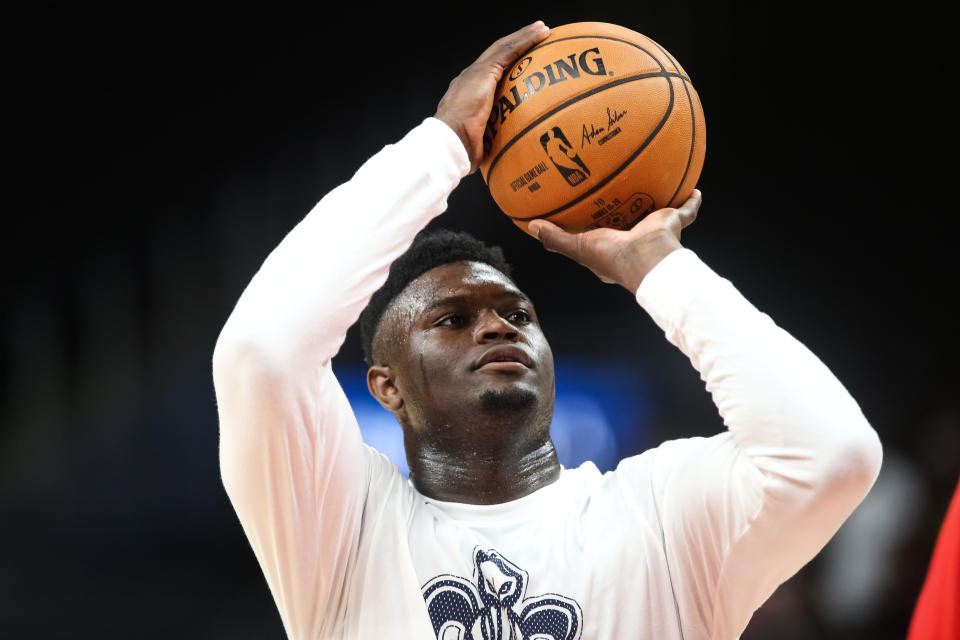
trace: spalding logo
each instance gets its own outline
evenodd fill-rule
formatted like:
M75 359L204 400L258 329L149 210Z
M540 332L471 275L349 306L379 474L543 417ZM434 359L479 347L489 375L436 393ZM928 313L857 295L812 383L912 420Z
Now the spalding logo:
M541 71L535 71L526 75L517 81L533 59L528 56L519 62L509 76L507 80L516 81L513 85L505 89L494 105L488 123L487 137L489 142L496 137L499 127L516 108L531 96L547 87L572 79L581 78L581 73L594 76L606 76L608 72L598 48L594 47L577 54L571 54L566 58L556 60L543 67Z
M516 65L512 73L510 74L509 79L511 81L517 80L526 68L532 61L532 58L528 56L519 61Z

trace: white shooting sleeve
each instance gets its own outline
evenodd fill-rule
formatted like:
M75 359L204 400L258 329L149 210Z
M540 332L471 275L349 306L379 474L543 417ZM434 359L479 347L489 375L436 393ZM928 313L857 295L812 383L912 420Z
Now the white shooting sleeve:
M428 119L399 142L387 147L364 164L350 181L328 193L267 258L242 295L218 339L214 355L214 378L220 417L222 479L275 598L288 635L293 638L329 637L333 621L342 616L351 568L355 564L362 513L367 489L367 467L357 422L331 368L331 360L370 297L385 281L390 264L409 246L416 233L446 208L446 198L470 168L463 144L450 128L438 120Z

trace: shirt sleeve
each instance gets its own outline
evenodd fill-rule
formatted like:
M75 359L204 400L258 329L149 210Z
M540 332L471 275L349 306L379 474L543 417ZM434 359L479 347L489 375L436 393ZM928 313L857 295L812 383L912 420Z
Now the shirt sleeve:
M349 181L330 192L277 246L247 286L221 332L214 351L213 372L220 422L220 463L223 483L267 580L289 638L323 637L343 614L344 598L354 564L369 473L356 420L331 368L331 361L369 298L385 281L390 264L409 246L416 233L446 208L446 198L470 168L462 142L446 124L431 118L368 160Z
M882 455L879 439L846 389L816 356L747 301L729 282L715 274L689 249L672 252L648 274L637 290L637 299L674 345L687 355L704 380L728 431L715 437L664 443L642 467L648 471L642 480L637 476L640 464L632 459L621 464L621 472L649 492L662 528L664 548L683 632L694 637L731 638L739 636L753 613L781 583L796 572L820 550L867 493L878 475Z

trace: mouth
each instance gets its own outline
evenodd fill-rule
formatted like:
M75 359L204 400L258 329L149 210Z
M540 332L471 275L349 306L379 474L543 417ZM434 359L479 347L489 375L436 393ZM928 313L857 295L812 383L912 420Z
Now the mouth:
M474 364L472 369L477 370L511 372L521 372L533 367L533 363L531 359L523 349L513 346L501 346L488 349Z

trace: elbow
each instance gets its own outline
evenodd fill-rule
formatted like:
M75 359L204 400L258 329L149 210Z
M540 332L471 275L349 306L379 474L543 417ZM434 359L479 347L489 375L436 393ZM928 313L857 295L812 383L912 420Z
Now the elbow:
M251 355L256 351L253 343L239 339L225 328L218 338L213 351L212 364L214 387L218 394L229 385L230 380L234 378L239 370L242 363L251 361Z
M285 368L282 362L282 349L267 336L254 334L241 334L230 330L228 325L221 333L214 347L212 363L214 382L217 389L245 373L256 372L269 376L271 371L281 371Z
M257 488L250 483L257 474L251 474L250 464L265 447L275 422L269 413L278 391L277 385L282 379L278 367L267 355L263 344L257 341L222 333L218 339L213 352L213 378L219 421L219 456L221 481L228 496L237 509L248 500L246 496L256 494Z
M237 363L244 360L246 355L250 353L253 344L248 340L241 339L231 331L228 324L221 332L215 344L212 359L213 374L215 382L223 378L225 374L233 369Z
M221 334L215 346L212 361L212 374L220 425L221 459L232 460L233 448L243 449L255 435L257 424L263 424L256 418L261 412L269 411L284 393L285 383L290 378L289 367L276 354L268 343L250 338ZM222 468L225 480L229 474Z
M882 463L883 451L878 434L862 416L857 429L844 429L845 437L834 444L830 453L825 457L823 470L827 485L833 490L846 490L862 499L872 487L878 477Z

